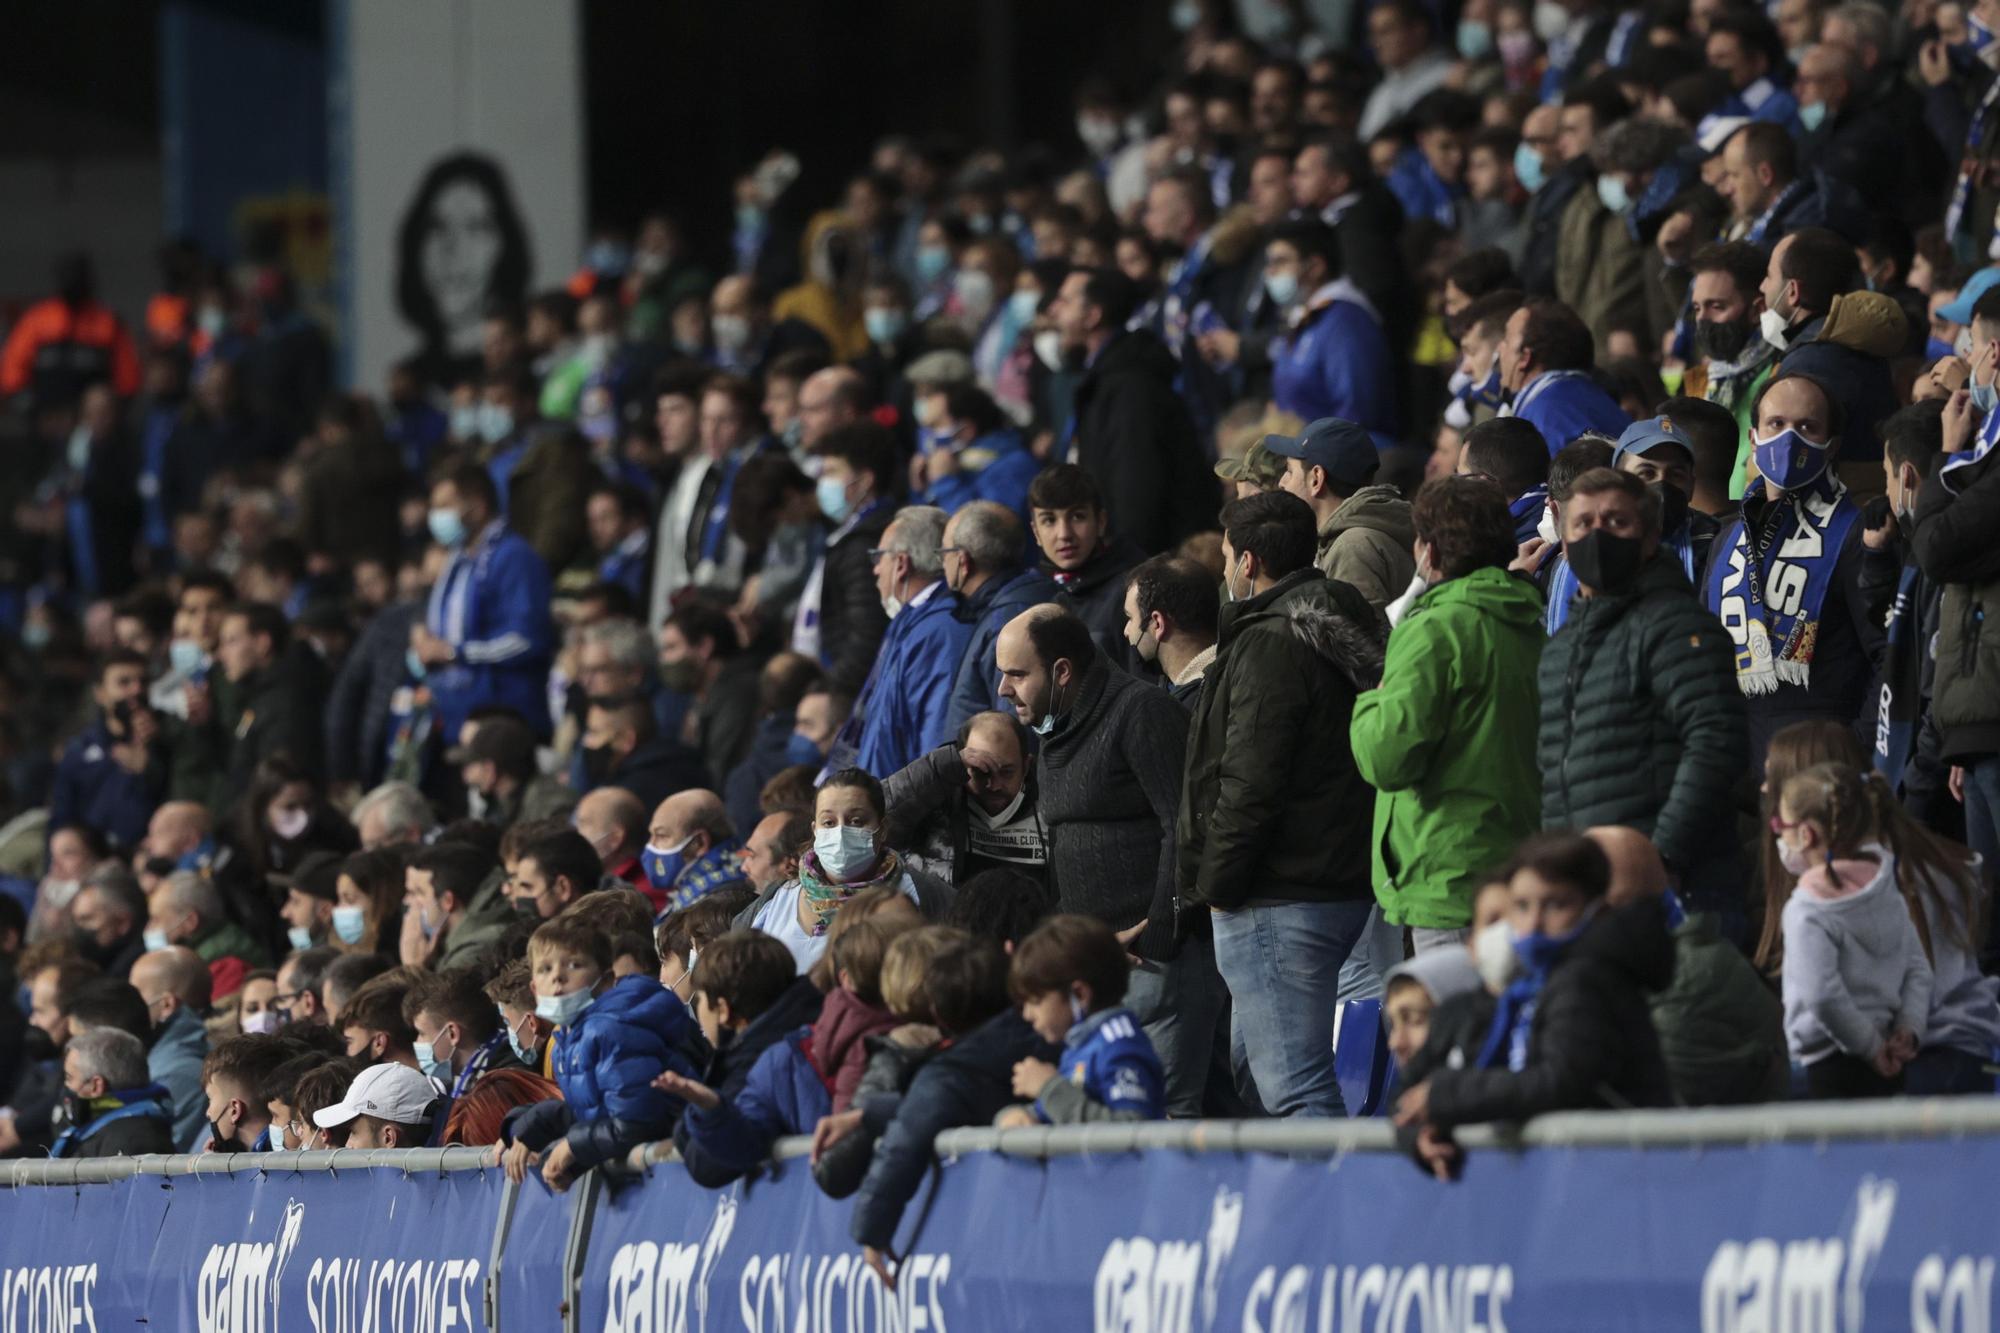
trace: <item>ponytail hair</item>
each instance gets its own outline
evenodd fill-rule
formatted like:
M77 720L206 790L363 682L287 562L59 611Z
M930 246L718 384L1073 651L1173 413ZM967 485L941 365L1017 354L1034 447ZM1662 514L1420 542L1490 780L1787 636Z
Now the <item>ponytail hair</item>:
M1886 780L1872 770L1863 781L1872 804L1878 838L1896 859L1896 880L1929 961L1936 962L1927 900L1934 900L1948 940L1962 951L1973 952L1975 940L1985 937L1986 896L1971 852L1924 827L1906 812Z
M1790 808L1799 822L1812 822L1824 831L1826 841L1824 853L1829 870L1834 859L1852 859L1861 848L1876 837L1876 808L1860 770L1838 762L1817 764L1785 782L1781 795L1781 805Z

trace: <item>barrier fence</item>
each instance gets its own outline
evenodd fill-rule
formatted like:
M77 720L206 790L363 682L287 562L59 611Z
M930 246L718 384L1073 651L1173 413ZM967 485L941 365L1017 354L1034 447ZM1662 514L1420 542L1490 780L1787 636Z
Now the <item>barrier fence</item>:
M149 1328L224 1333L464 1333L484 1329L925 1333L980 1329L1257 1330L1261 1333L1501 1333L1543 1329L1989 1333L2000 1224L2000 1103L1973 1100L1550 1116L1515 1135L1469 1132L1465 1178L1445 1185L1418 1173L1380 1121L1177 1123L949 1133L940 1139L941 1164L904 1216L896 1288L885 1289L847 1235L852 1203L822 1196L792 1140L764 1174L717 1192L697 1187L672 1160L636 1174L591 1173L563 1196L532 1179L516 1188L476 1149L341 1152L0 1163L0 1333Z

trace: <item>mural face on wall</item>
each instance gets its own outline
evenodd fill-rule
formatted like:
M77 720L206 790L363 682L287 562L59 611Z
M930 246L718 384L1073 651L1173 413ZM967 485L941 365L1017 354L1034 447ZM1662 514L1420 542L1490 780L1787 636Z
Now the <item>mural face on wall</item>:
M416 330L422 344L416 358L428 379L441 383L477 363L482 319L497 306L521 307L527 294L532 264L527 234L502 167L490 157L462 151L440 159L427 170L403 218L398 237L397 305L403 319Z

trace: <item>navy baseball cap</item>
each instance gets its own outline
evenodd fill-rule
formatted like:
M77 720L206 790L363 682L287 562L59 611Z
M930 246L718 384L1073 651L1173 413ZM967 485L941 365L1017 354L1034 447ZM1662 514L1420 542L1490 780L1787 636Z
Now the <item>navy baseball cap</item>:
M1379 464L1379 454L1372 438L1360 425L1347 420L1329 417L1312 421L1295 437L1275 434L1265 436L1263 444L1270 453L1282 458L1298 458L1306 465L1322 467L1335 489L1348 495L1371 481Z
M1614 467L1628 455L1643 456L1661 444L1672 444L1686 451L1691 460L1696 456L1692 439L1667 415L1639 419L1626 428L1616 443L1613 459Z

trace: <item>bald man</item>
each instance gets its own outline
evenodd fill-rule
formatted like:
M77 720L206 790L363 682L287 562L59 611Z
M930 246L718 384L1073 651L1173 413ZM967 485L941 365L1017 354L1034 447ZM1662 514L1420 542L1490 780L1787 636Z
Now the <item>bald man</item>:
M1617 825L1589 829L1586 835L1604 851L1612 871L1606 909L1631 914L1634 929L1658 929L1663 919L1674 935L1675 965L1672 984L1651 999L1652 1016L1675 1093L1685 1105L1732 1105L1783 1100L1788 1092L1789 1072L1781 1003L1737 947L1721 934L1721 919L1713 913L1684 914L1669 886L1665 865L1651 841L1635 830ZM1647 905L1665 896L1664 915L1656 915Z
M640 856L647 838L647 812L638 797L628 790L617 786L607 786L591 791L582 798L575 811L575 827L600 856L606 873L642 890L646 887L645 869Z
M830 432L861 420L867 409L867 388L862 378L853 368L842 365L823 369L808 377L801 387L799 402L800 437L798 453L808 454Z
M666 798L655 810L643 859L647 883L642 887L658 913L680 909L714 891L747 884L738 858L742 847L718 794L704 789L690 789Z
M172 1131L176 1151L189 1152L202 1132L206 1104L200 1075L208 1047L204 1020L210 1005L212 983L208 967L196 953L186 947L172 947L148 952L133 965L129 979L146 1005L153 1028L153 1043L147 1057L149 1077L169 1089L173 1114Z
M241 971L270 965L267 951L228 916L221 893L212 881L192 871L173 872L150 897L146 941L149 951L172 945L185 945L211 967L227 959L238 959L243 967L234 974L240 978Z
M212 853L212 819L207 809L199 803L190 801L172 801L159 806L150 820L138 864L141 886L150 897L159 881L176 870L199 870Z

